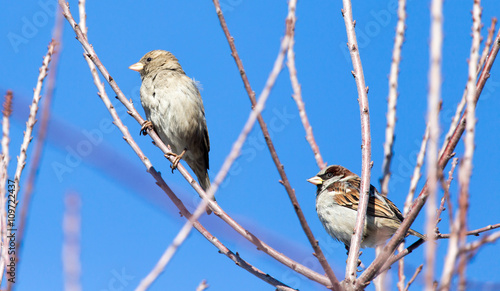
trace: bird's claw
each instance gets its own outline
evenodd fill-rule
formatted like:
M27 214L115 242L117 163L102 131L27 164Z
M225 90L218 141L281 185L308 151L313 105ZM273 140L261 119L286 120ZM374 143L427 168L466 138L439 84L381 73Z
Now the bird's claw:
M147 130L149 129L153 129L153 125L151 121L147 120L145 120L142 125L141 127L140 134L145 135L147 135Z
M361 260L358 259L357 273L358 272L362 272L367 268L362 264Z
M176 168L177 168L178 164L182 158L186 151L184 149L182 153L178 155L174 153L169 153L165 154L165 157L168 158L171 156L176 157L170 166L170 167L172 170L172 174Z
M360 251L358 256L357 267L357 272L361 272L365 270L365 266L363 265L361 260L359 258L362 254L364 252ZM346 244L345 247L345 248L347 252L347 256L349 256L349 248ZM346 264L348 261L349 260L346 260Z

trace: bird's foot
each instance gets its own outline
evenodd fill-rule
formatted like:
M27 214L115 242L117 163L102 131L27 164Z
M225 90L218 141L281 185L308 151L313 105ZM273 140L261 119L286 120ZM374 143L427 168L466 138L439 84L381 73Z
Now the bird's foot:
M181 154L178 155L174 153L169 153L165 154L165 157L168 158L171 156L175 157L175 158L171 165L172 173L177 168L178 164L182 158L185 153L186 153L186 149L184 149Z
M361 251L360 251L358 256L357 267L357 272L360 272L364 270L365 268L365 267L362 263L362 261L358 258L361 256L363 252ZM349 256L349 248L346 244L345 247L345 248L347 252L347 256ZM349 260L346 260L346 264L347 262Z
M362 262L359 258L362 254L364 252L360 251L359 254L357 264L357 272L362 272L365 268L365 267L362 263Z
M365 270L366 269L365 265L361 262L362 261L358 259L358 263L357 272L361 272Z
M147 120L145 120L142 125L141 127L140 134L145 135L147 135L147 130L149 129L153 129L153 125L151 121Z

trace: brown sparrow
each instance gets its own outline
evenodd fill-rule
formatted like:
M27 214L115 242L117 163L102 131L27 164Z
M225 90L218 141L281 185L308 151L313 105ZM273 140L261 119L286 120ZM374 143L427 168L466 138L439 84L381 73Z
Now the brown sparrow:
M360 194L360 177L343 167L338 165L332 165L322 170L315 176L307 180L311 183L317 185L316 208L317 213L320 220L327 232L335 239L345 244L347 250L349 249L355 224ZM379 194L377 190L374 186L370 185L369 200L361 247L375 247L382 244L394 234L400 225L404 218L398 208L388 199ZM424 239L423 235L411 229L407 233Z
M170 146L175 160L171 167L175 169L181 158L185 160L197 177L201 187L206 190L211 186L207 171L209 167L209 155L210 145L203 104L196 82L187 76L176 58L172 53L162 50L154 50L144 55L139 61L128 68L140 73L142 84L140 90L140 99L146 115L147 121L143 124L141 132L145 134L145 129L152 126L165 144ZM210 215L210 210L206 210Z

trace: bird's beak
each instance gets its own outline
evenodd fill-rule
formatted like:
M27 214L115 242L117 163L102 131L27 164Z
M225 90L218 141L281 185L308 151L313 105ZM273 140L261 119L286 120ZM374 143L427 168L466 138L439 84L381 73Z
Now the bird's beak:
M317 176L315 176L307 180L309 182L315 185L319 185L323 184L323 179Z
M139 62L134 64L130 66L129 65L129 69L139 72L144 68L144 65L141 63Z

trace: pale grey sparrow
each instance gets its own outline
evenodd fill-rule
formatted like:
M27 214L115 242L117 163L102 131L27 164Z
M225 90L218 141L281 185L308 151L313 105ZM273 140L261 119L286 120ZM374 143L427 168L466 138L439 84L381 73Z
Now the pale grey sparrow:
M147 120L143 125L141 132L151 125L165 144L169 145L176 159L172 166L174 170L180 159L184 159L196 175L201 187L206 190L211 186L208 174L210 144L203 103L196 82L186 75L177 59L172 53L162 50L153 50L142 57L139 62L133 64L129 68L140 73L142 84L140 90L141 103L145 111Z

